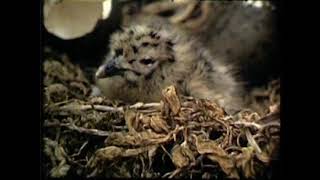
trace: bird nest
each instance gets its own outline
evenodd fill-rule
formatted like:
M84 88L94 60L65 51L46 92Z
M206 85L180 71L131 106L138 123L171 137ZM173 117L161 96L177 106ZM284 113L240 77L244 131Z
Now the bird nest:
M280 135L280 129L279 102L271 102L264 113L259 113L249 110L244 110L232 116L225 113L225 111L214 102L202 99L180 96L176 91L174 86L168 87L162 91L162 98L160 102L148 103L125 104L121 102L108 100L101 96L90 96L92 89L91 84L86 78L80 67L74 65L65 58L61 60L47 59L44 63L43 124L42 134L43 140L43 157L42 166L45 177L111 177L134 178L190 178L194 177L207 178L255 178L264 176L273 159L277 159ZM265 97L272 96L274 101L274 92L267 87Z

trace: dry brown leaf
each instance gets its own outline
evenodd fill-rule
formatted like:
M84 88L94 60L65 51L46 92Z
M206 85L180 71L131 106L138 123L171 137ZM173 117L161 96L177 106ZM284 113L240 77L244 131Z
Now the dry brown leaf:
M211 140L205 138L201 136L195 136L194 134L194 136L196 139L196 143L197 151L201 154L210 154L215 153L220 155L221 156L226 156L227 154L223 149L219 147L217 143Z
M152 165L152 159L156 154L157 150L159 146L160 145L153 145L152 147L151 145L148 151L149 165L150 168Z
M231 157L227 156L220 156L216 154L210 154L206 156L211 160L215 162L218 162L219 165L225 174L228 175L229 178L240 179L239 175L235 166L235 162L234 161Z
M141 122L143 127L150 128L151 118L147 116L143 116L141 113L138 118L139 118L140 124Z
M67 154L62 146L55 141L52 140L48 138L44 138L44 150L45 154L49 157L54 164L58 164L59 165L54 165L50 171L51 178L52 177L57 178L66 176L70 168L70 165L67 164Z
M220 147L219 147L217 143L211 140L204 139L203 137L199 136L195 136L196 140L196 144L197 150L200 154L206 154L209 159L215 162L217 162L222 169L230 178L234 178L239 179L239 176L236 170L235 165L234 159L230 156Z
M152 146L148 146L137 148L127 149L119 147L114 146L110 146L97 150L94 157L92 157L88 163L89 165L89 167L95 167L97 163L97 162L106 160L111 161L117 158L121 157L125 157L136 156L147 151L150 156L154 153L158 146L156 145L150 145Z
M241 169L243 173L246 178L253 178L255 176L255 172L253 166L254 148L252 147L246 147L241 149L242 153L239 154L235 157L236 161L236 166Z
M203 103L206 109L206 112L209 117L213 119L223 119L226 115L226 113L223 108L222 108L217 104L213 102L205 101Z
M147 147L141 147L143 148L130 149L126 149L122 155L124 157L135 156L144 152L147 150Z
M153 129L156 132L160 133L164 132L168 133L169 131L169 127L165 120L163 119L159 116L152 116L150 119L150 125Z
M64 160L63 162L62 162L57 166L51 169L50 174L52 178L61 178L67 175L68 172L70 168L70 165L66 164Z
M166 88L162 91L162 94L165 101L169 104L169 107L173 113L173 115L177 115L179 112L181 107L180 100L177 94L176 90L174 86L170 86Z
M126 124L130 133L135 133L137 128L136 121L136 112L135 112L132 110L126 110L124 114L124 119L125 117Z
M266 150L261 153L256 153L256 157L262 162L266 164L269 164L271 160L274 157L272 156L277 156L278 154L279 142L272 140L270 140L270 143L266 145L265 149L263 150Z
M154 150L154 146L156 145L150 145L152 146L147 146L133 149L129 149L125 150L123 154L122 155L123 157L136 156L144 152L148 152L150 150Z
M270 155L269 155L265 152L261 152L263 153L256 153L256 157L262 162L266 164L268 164L269 163L271 159L270 160Z
M103 148L96 151L96 157L100 159L108 160L112 160L116 158L121 156L123 154L124 150L125 149L114 146L110 146Z
M54 83L56 84L52 84L45 88L46 94L48 101L56 102L60 102L66 100L68 97L68 88L64 86L65 85L58 83Z
M175 145L172 150L172 161L177 168L182 168L188 166L190 163L195 161L195 158L192 152L187 146L179 145Z
M128 133L124 132L115 132L111 134L110 135L106 140L106 144L110 145L125 146L130 146L128 145L136 146L140 146L144 145L155 144L165 141L168 137L168 134L167 136L163 134L158 134L151 131L142 131L144 132L140 132L133 134Z
M95 168L100 161L103 160L112 160L118 157L120 157L124 150L124 149L114 146L107 146L109 147L98 149L95 154L95 155L91 157L87 164L88 167L91 168Z
M79 91L81 95L82 94L84 96L88 94L88 90L86 86L82 83L78 82L71 82L70 85L70 89L73 91Z

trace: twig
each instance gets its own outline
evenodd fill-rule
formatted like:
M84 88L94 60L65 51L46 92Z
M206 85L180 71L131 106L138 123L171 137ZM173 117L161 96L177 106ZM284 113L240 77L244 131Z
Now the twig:
M230 133L230 128L226 123L221 120L214 118L214 120L218 122L224 126L225 126L225 128L227 132L226 131L226 136L224 137L223 144L221 146L222 148L226 148L225 147L228 143L229 142L229 138L228 138L231 132Z
M60 107L60 110L72 110L70 111L74 110L78 110L83 111L93 109L103 111L119 112L123 112L123 107L117 107L119 108L115 107L99 105L67 105L65 106Z
M266 128L270 126L276 126L280 127L280 122L272 122L262 125L262 128Z
M179 168L180 169L177 169L174 171L172 173L169 177L170 180L172 178L181 172L183 170Z
M258 120L257 121L257 122L265 124L266 123L276 121L280 122L280 113L281 112L277 111L264 117Z
M177 169L171 172L169 172L163 175L162 178L167 178L168 177L170 179L174 177L176 175L181 172L182 169Z
M119 112L124 113L124 107L116 107L101 105L67 105L60 107L60 110L70 110L68 111L77 110L83 111L87 110L96 109L94 110L104 111ZM144 108L159 107L160 105L160 103L151 103L145 104L141 103L137 103L128 107L130 108L128 109L137 109Z
M259 154L263 151L261 149L254 139L248 128L246 128L245 131L246 136L249 143Z
M239 125L244 125L246 127L256 127L257 129L261 129L262 127L263 126L254 122L239 121L235 122L230 124Z
M135 109L134 108L138 109L143 108L147 108L156 107L160 107L160 103L147 103L145 104L141 103L137 103L128 107L131 109Z
M78 152L78 153L71 155L71 157L78 156L82 153L81 152L83 149L88 143L88 141L84 142L82 146L80 148Z
M231 145L232 144L233 136L233 131L232 127L228 127L230 128L229 139L228 144Z
M121 130L128 130L127 126L120 126L112 125L113 130L114 129Z
M141 175L140 175L143 179L145 172L145 165L143 157L140 155L139 158L141 162L142 166L142 168Z
M161 149L162 148L166 155L167 154L168 155L171 160L172 160L172 156L170 154L163 146L164 145L160 145Z
M58 127L56 126L64 127L69 128L67 129L78 131L78 132L92 135L101 136L109 136L110 134L111 133L107 131L103 131L96 129L89 129L81 127L76 126L75 124L69 123L59 124L61 123L50 123L46 122L44 125L44 127Z
M96 167L88 176L87 174L87 178L91 178L95 177L98 173L98 169Z
M236 140L237 146L241 147L240 140L242 134L240 132L239 135L238 135Z
M98 130L99 129L88 129L81 127L79 127L73 124L66 124L68 125L63 125L66 127L70 129L70 130L74 130L80 132L80 133L84 133L93 135L102 136L109 136L110 134L110 132Z
M230 151L228 150L237 151L241 152L241 147L235 146L230 146L226 148L225 151Z

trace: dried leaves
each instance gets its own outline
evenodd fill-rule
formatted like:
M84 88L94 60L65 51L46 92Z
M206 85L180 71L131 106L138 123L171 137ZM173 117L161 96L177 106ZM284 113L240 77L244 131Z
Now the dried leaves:
M162 91L164 102L165 100L165 103L169 105L169 107L173 113L173 115L177 115L180 109L180 101L178 95L177 97L176 89L172 86L170 86L166 88Z
M177 169L173 171L169 177L174 177L184 172L183 169L190 169L197 165L196 158L201 155L209 159L220 167L227 177L238 179L243 175L245 177L255 177L254 162L258 159L262 163L269 163L265 158L272 155L261 147L255 137L263 136L266 138L264 134L259 134L267 130L265 124L259 124L260 116L244 111L237 115L235 119L229 116L216 104L212 102L190 98L183 98L182 104L175 92L174 87L168 87L163 95L164 101L153 106L139 104L122 108L124 110L116 112L123 115L124 121L128 131L109 131L95 130L78 127L73 124L59 124L71 130L75 130L80 133L102 136L107 136L102 148L98 148L88 161L86 166L94 171L100 172L98 164L114 161L118 159L125 158L144 157L149 163L151 169L152 160L156 154L158 147L163 146L169 143L174 143L173 147L167 150L170 154L171 160ZM97 111L112 111L111 107L101 105L101 109L90 109ZM239 138L246 138L247 144L239 147ZM210 139L210 134L220 131L220 136ZM84 107L86 102L82 102ZM154 111L149 111L152 109L157 109ZM280 128L280 123L276 127Z
M207 140L202 137L196 136L195 135L197 151L201 154L205 154L208 158L214 162L217 162L222 169L230 178L234 178L239 179L239 176L235 167L235 163L231 156L227 154L225 150L224 150L215 142L211 140Z
M236 162L236 167L242 170L243 173L245 178L253 178L255 176L255 172L253 168L254 166L253 162L254 154L254 149L251 147L246 147L248 148L243 148L241 149L242 153L237 155L235 158Z
M195 157L193 153L189 148L187 145L183 144L181 145L177 145L173 147L172 152L172 160L174 164L177 168L182 168L187 166L193 162L195 162Z
M47 138L44 138L44 151L46 155L50 157L52 163L55 167L52 168L50 172L51 177L57 178L62 177L66 175L70 168L70 165L68 164L66 159L67 157L66 153L62 147L54 141Z
M48 87L45 88L45 93L47 102L57 102L65 100L74 97L74 98L83 99L87 96L90 90L89 82L88 81L79 67L72 64L65 55L61 61L52 60L48 60L44 62L43 68L45 73L44 81L44 85ZM59 99L57 100L51 99L53 98Z
M153 152L157 149L157 145L152 145L150 146L128 149L115 146L109 146L105 148L102 148L96 151L95 155L90 159L88 163L88 167L93 168L95 168L96 165L98 161L99 161L102 159L106 161L111 161L117 158L124 157L137 156L145 152L149 152L149 153L152 158Z
M217 177L217 172L228 178L238 179L242 177L253 178L265 170L260 168L269 164L279 145L280 118L279 109L275 108L265 116L245 109L232 117L227 115L223 109L213 102L189 97L179 97L173 85L163 90L162 102L145 104L139 103L128 106L120 106L101 97L89 97L83 93L84 100L79 99L69 93L72 84L65 85L61 82L74 82L78 75L73 75L71 79L62 78L56 73L46 68L46 77L52 80L46 88L49 98L45 108L44 139L45 145L44 151L50 161L46 162L51 169L50 173L51 177L62 177L70 173L75 173L81 177L170 177L193 177L197 171L200 177ZM165 164L166 167L156 168L160 164ZM78 80L85 87L85 80ZM205 167L211 167L211 170L207 171ZM61 71L67 71L65 66ZM64 85L57 85L58 82Z

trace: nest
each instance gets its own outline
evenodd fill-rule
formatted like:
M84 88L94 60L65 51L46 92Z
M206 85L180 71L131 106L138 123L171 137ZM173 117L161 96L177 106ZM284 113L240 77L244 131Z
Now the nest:
M214 102L208 100L182 96L177 93L174 86L170 86L163 90L161 102L147 103L138 102L132 105L106 99L99 96L90 96L92 88L90 83L83 74L81 69L64 58L60 60L45 60L44 65L45 77L44 81L45 85L43 115L43 147L44 156L42 166L46 177L92 177L151 178L191 178L195 177L206 178L231 178L235 179L246 178L256 178L264 175L271 162L277 158L280 135L280 121L279 98L274 98L278 92L267 89L264 104L259 108L264 108L261 114L248 109L231 116L225 113L224 109L220 107ZM275 87L273 82L271 89Z

